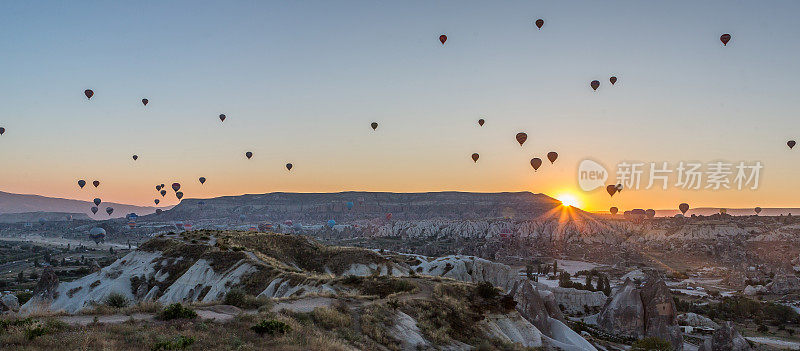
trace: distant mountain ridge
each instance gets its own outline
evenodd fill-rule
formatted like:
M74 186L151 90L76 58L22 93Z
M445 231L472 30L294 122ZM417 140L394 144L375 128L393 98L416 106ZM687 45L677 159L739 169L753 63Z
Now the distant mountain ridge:
M98 219L103 219L124 217L127 213L135 213L138 215L145 215L155 213L155 207L139 206L115 203L111 202L103 202L100 207L100 211L95 215L91 213L90 208L95 205L91 202L78 200L49 197L39 195L25 194L17 194L0 191L0 213L6 214L40 212L76 214L84 214L91 218ZM108 216L105 211L105 207L111 207L115 209L112 215Z
M527 192L480 193L460 192L392 193L388 192L351 192L333 193L289 193L281 192L262 194L252 194L205 199L185 199L178 205L160 215L164 219L187 220L223 218L235 220L246 217L248 221L275 220L298 220L324 223L328 220L342 221L367 220L415 220L436 218L453 219L464 219L507 218L528 219L535 218L561 206L561 202L546 195Z
M767 208L765 206L759 214L761 216L775 216L792 214L796 215L800 214L800 208ZM725 207L701 207L699 208L691 208L687 211L686 216L697 215L707 216L720 213L720 209ZM728 215L737 216L741 216L756 215L754 208L725 208ZM681 212L677 209L671 210L665 210L656 210L656 216L661 217L671 217Z

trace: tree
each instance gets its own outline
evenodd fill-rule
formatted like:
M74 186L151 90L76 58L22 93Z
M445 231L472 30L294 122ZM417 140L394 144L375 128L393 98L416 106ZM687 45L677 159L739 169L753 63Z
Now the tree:
M567 288L572 287L572 282L570 279L570 274L567 272L562 272L559 276L559 286Z
M591 272L587 273L585 283L585 287L589 290L593 290L592 282L594 271L589 271ZM599 279L598 282L599 284Z
M557 260L554 260L553 267L553 274L556 275L558 274L558 265Z
M611 290L610 283L608 277L605 277L604 282L603 292L606 296L610 296L611 294Z
M24 282L25 278L24 280L24 275L23 271L21 271L18 273L17 280L19 282Z
M529 280L533 280L533 266L529 264L527 265L526 266L526 275Z

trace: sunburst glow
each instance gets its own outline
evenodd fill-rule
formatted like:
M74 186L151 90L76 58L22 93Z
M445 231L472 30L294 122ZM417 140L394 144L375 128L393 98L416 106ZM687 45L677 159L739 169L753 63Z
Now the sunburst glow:
M574 195L568 194L563 194L557 197L557 198L564 206L579 207L580 204L578 200Z

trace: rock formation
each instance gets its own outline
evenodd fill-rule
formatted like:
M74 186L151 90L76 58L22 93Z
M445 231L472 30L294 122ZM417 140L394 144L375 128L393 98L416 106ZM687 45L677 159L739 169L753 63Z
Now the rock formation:
M751 348L747 341L734 328L732 322L727 321L719 328L713 334L712 338L708 339L699 347L698 351L746 351L751 350Z

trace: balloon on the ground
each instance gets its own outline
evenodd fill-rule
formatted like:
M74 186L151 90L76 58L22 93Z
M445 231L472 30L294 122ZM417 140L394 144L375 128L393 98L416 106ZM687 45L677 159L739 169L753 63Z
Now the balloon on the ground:
M332 219L327 221L327 225L329 228L333 228L336 224L336 221Z

